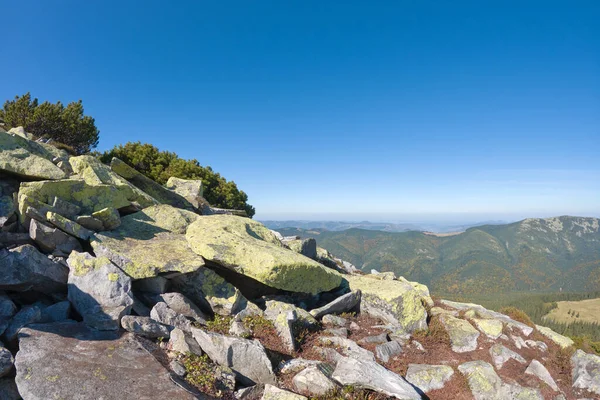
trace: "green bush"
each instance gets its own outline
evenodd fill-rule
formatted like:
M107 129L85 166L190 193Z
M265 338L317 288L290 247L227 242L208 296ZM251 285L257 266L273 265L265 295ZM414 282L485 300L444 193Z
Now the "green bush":
M14 100L5 102L3 107L0 111L0 120L4 121L7 129L22 126L26 132L33 134L37 138L53 139L52 141L62 145L69 151L79 154L85 154L97 146L99 138L99 131L95 125L95 120L89 116L85 116L82 101L72 102L64 106L60 101L54 104L47 101L39 104L37 97L32 99L29 92L22 96L16 96Z
M103 153L99 158L105 163L109 163L113 157L117 157L148 177L161 184L165 184L170 177L175 177L183 179L201 179L204 190L204 196L211 205L222 208L245 210L248 216L252 217L255 213L254 207L247 203L248 197L243 191L239 190L233 181L228 181L209 167L202 167L196 159L186 160L181 158L173 152L161 151L153 145L139 142L129 142L124 145L119 145Z

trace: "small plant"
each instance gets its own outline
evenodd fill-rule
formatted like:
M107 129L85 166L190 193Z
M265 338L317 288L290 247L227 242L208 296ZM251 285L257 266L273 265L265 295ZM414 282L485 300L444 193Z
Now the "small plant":
M246 328L253 332L260 330L270 329L274 328L273 323L262 315L250 315L252 316L245 317L242 322Z
M499 312L508 316L512 319L516 321L521 322L531 327L535 328L535 325L529 317L525 312L515 307L504 307L499 310Z
M206 327L208 330L224 334L228 334L231 324L232 320L232 316L222 316L215 313L213 320L207 321Z
M211 361L206 354L201 356L190 353L187 353L181 360L187 372L186 381L192 385L198 388L205 393L211 393L215 391L216 379Z

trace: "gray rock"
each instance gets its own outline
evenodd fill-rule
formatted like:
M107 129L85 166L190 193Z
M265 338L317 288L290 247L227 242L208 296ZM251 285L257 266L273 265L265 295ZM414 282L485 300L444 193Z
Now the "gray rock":
M533 375L537 377L549 386L555 391L560 391L556 383L547 369L540 362L536 360L532 360L525 372L525 374Z
M178 361L174 360L169 363L169 367L174 374L180 377L184 377L185 376L187 372L184 366Z
M323 317L321 321L324 325L327 325L339 327L345 327L347 323L346 319L341 317L329 314L324 316Z
M581 350L577 350L571 358L572 372L573 387L590 391L600 396L600 357L595 355L585 353Z
M12 301L4 292L0 291L0 337L6 328L7 328L10 321L17 311L17 307Z
M75 220L75 222L76 222L85 228L97 232L99 232L103 230L103 226L102 221L99 220L95 218L90 215L85 215L81 216L77 216Z
M8 251L4 249L0 250L0 290L25 291L33 290L49 294L63 291L66 289L68 273L68 268L51 260L31 245L24 245Z
M200 323L205 325L210 318L204 313L190 300L181 293L173 292L175 293L165 293L158 296L168 307L177 313L189 318L191 318Z
M74 250L81 251L82 249L81 245L76 238L65 233L57 228L52 227L36 220L31 218L29 230L29 234L32 240L44 251L48 253L58 252L60 254L68 255Z
M452 377L454 375L454 371L452 367L444 365L409 364L405 379L425 393L434 390L442 389L445 385Z
M170 281L164 277L160 276L153 277L137 280L133 282L133 287L136 292L140 291L152 294L159 295L167 292L169 288Z
M105 257L96 258L87 253L81 253L73 251L67 261L70 269L69 278L68 299L82 317L85 323L96 329L105 330L115 330L119 329L121 317L129 314L134 302L131 290L131 279Z
M171 350L184 354L191 353L198 355L203 355L202 350L196 341L191 334L182 330L178 328L174 328L170 333L170 338L169 343Z
M51 201L51 206L55 209L57 213L69 219L74 218L81 213L81 208L79 206L64 200L58 197L54 196Z
M154 320L149 317L126 315L121 318L121 324L122 328L129 332L142 336L150 338L170 338L170 327Z
M388 334L386 333L380 333L382 334L372 336L368 336L363 338L358 341L358 343L363 344L379 344L386 343L389 341Z
M12 370L14 363L14 359L11 352L7 348L2 347L2 343L0 343L0 378L6 375Z
M20 400L21 398L19 393L14 378L0 378L0 400Z
M377 345L375 350L377 359L381 360L382 362L386 363L392 358L402 353L403 349L401 344L397 341L392 341Z
M315 318L319 318L325 315L330 314L337 314L349 311L353 309L360 303L361 299L361 292L362 291L358 290L353 292L348 293L339 297L333 301L319 308L311 310L310 312Z
M46 220L50 223L66 233L75 237L82 240L88 240L92 236L94 232L87 229L80 225L76 222L69 219L55 212L50 211L46 213Z
M260 400L309 400L305 396L299 395L289 391L284 390L270 384L266 384L264 388L263 394Z
M519 336L512 335L510 336L514 343L517 348L518 349L526 348L530 347L528 346L523 338Z
M241 321L234 320L231 324L229 331L229 334L232 335L240 337L249 337L252 335L252 331L246 327L246 325Z
M319 366L309 366L302 371L296 374L292 380L295 389L300 392L308 394L312 396L319 396L324 395L331 391L335 390L337 386L329 377L324 374Z
M339 352L332 348L328 347L326 347L314 346L313 348L315 351L320 357L322 359L333 365L336 365L338 361L344 357Z
M93 217L101 221L103 226L103 230L108 231L113 230L117 228L121 225L121 219L119 213L117 209L113 207L108 207L101 210L92 213L92 217Z
M343 354L348 357L367 362L375 362L375 358L374 354L370 351L361 347L353 341L349 339L345 338L337 337L320 337L318 341L322 344L337 347L339 351Z
M547 344L542 341L529 340L525 340L526 345L531 348L536 348L544 352L548 351L548 347Z
M340 328L328 328L323 331L323 334L326 335L341 337L346 338L348 337L348 329L343 327L338 327Z
M63 301L44 308L41 312L41 315L39 323L46 323L63 321L69 319L70 309L70 301Z
M23 307L14 315L4 333L4 336L7 340L9 342L13 341L17 336L20 329L29 324L35 323L39 321L41 317L41 306L38 304L34 304L32 305L28 305Z
M16 381L20 394L28 400L67 399L97 399L99 395L105 400L140 399L155 399L159 393L161 398L190 400L196 398L172 382L169 373L137 340L133 334L121 334L111 331L99 331L91 329L82 323L70 322L47 324L36 324L22 330L19 335L20 350L17 354L15 364L17 372Z
M284 360L279 364L278 369L281 374L287 374L291 373L298 372L308 367L314 366L318 366L324 363L320 361L314 360L309 360L301 358L296 358L288 360Z
M191 322L186 318L182 315L169 308L167 304L163 302L158 302L152 309L150 313L150 317L156 321L168 326L172 329L173 328L178 328L184 331L189 332L191 328Z
M489 351L493 361L496 368L501 369L506 362L510 359L513 359L522 364L526 363L526 360L522 356L506 347L500 344L496 344L491 347Z
M141 316L149 317L150 315L151 310L141 301L134 295L132 295L134 302L132 306L132 310L136 315Z
M358 360L350 357L344 357L339 360L333 373L332 378L339 383L344 386L348 385L359 388L370 389L389 396L393 396L399 399L421 399L421 397L413 387L400 376L390 371L373 361Z
M256 340L251 340L223 335L194 328L192 328L192 334L202 349L214 363L231 368L235 372L240 383L250 385L256 383L267 383L274 384L276 381L271 362L267 356L264 348L260 342Z
M478 338L480 336L480 332L471 325L468 321L451 316L442 314L439 318L447 332L450 338L452 349L455 352L460 353L472 351L477 348Z
M275 300L267 300L264 314L265 318L273 322L276 331L286 347L290 352L296 349L296 336L299 332L297 331L304 328L309 329L318 326L318 323L311 314L304 310L291 304Z

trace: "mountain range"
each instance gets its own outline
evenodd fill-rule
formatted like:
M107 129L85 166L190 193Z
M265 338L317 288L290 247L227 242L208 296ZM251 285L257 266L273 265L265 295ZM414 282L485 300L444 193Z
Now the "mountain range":
M502 225L485 225L469 228L465 232L454 234L437 234L416 231L402 232L387 232L353 228L343 231L305 230L296 228L279 230L285 235L311 236L317 240L318 245L328 250L336 256L349 261L364 271L392 271L409 279L425 283L435 293L464 294L480 294L511 291L588 291L600 289L600 245L599 218L562 216L542 219L533 218Z

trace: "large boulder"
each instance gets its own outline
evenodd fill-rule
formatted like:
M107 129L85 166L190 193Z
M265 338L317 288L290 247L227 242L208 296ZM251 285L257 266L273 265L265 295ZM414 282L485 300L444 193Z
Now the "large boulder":
M72 157L69 160L74 172L80 176L86 183L93 186L105 184L115 186L130 201L135 202L143 208L157 204L159 202L141 190L134 186L125 179L113 172L110 167L102 163L98 158L87 155L82 156Z
M201 180L192 180L182 179L174 177L170 177L167 182L166 188L173 191L185 199L197 209L201 208L204 204L206 202L203 197L203 188Z
M472 351L476 349L478 344L478 337L480 336L480 332L471 325L468 321L448 315L440 315L439 318L450 338L451 345L454 352L460 353Z
M600 396L600 357L596 355L586 353L581 350L577 350L571 358L572 372L573 387L590 391Z
M191 212L179 209L166 205L156 205L127 216L121 219L121 224L116 230L96 234L92 237L91 244L97 254L108 258L134 279L140 279L153 277L161 273L174 272L189 273L197 270L205 265L203 258L192 251L184 235L189 224L201 217Z
M84 322L94 328L102 330L115 330L119 329L121 317L130 313L134 301L131 292L131 279L105 257L96 258L87 253L72 252L67 261L70 269L68 281L68 298L78 312L83 316Z
M88 328L85 324L73 322L62 322L50 324L36 324L22 330L19 334L19 349L15 362L17 371L16 382L20 393L26 400L71 399L84 399L101 398L105 400L144 399L154 399L159 393L161 398L190 400L196 398L172 382L167 370L130 334L121 335L116 332L99 331Z
M361 311L382 319L389 324L396 326L407 332L411 332L427 328L427 313L422 292L416 289L414 286L407 282L396 280L380 280L370 275L360 276L355 276L347 275L343 277L348 281L350 289L354 291L360 290L362 294L361 299Z
M50 154L42 148L42 150L48 157L34 153L22 146L22 143L28 140L17 136L15 136L8 133L0 132L0 171L8 172L15 175L28 179L63 179L66 175L61 169L52 163Z
M108 207L112 207L118 209L124 207L129 206L130 202L125 195L114 186L110 185L89 185L84 180L72 179L63 179L65 180L30 182L21 183L18 196L19 202L19 211L23 217L28 207L32 205L28 200L30 198L47 205L51 205L56 197L80 207L82 214L88 215ZM48 211L59 212L53 208L48 210L40 210L44 212Z
M29 229L29 235L42 250L48 253L57 253L60 255L69 255L73 250L82 251L81 245L76 238L65 233L57 228L48 225L31 218Z
M421 399L421 397L413 387L403 378L373 361L367 361L346 357L342 357L337 363L335 370L332 374L332 378L344 386L349 385L355 387L373 390L398 399Z
M125 179L138 189L156 199L159 203L166 204L183 209L193 210L194 208L190 202L180 195L167 189L158 183L147 177L117 158L113 158L110 165L113 172Z
M320 292L332 290L341 284L342 279L339 274L308 258L285 248L273 233L263 225L250 219L231 215L214 215L201 217L189 226L186 237L192 249L204 258L236 272L254 279L270 287L289 291L315 294Z
M238 379L244 384L264 383L275 384L276 379L271 362L267 356L264 348L260 342L256 340L251 340L204 331L200 329L192 328L192 334L202 349L212 361L218 364L232 369L236 374Z
M66 290L68 272L68 268L61 264L53 261L30 245L24 245L10 250L0 249L0 290L7 290L24 292L31 290L50 294Z

